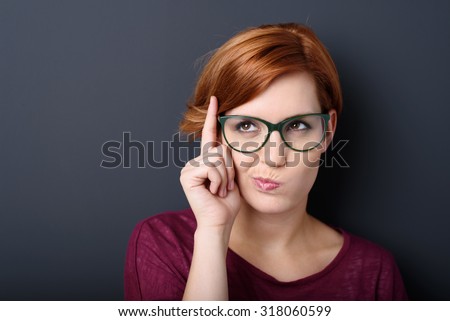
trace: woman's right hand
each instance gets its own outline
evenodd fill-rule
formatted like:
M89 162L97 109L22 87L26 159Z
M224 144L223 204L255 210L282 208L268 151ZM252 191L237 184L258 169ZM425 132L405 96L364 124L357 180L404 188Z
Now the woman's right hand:
M218 228L231 227L238 212L240 207L240 196L239 189L235 181L235 171L230 149L225 145L220 143L217 138L216 134L218 103L216 97L212 96L210 102L202 133L201 144L201 155L189 161L181 171L180 180L182 187L197 221L197 228Z

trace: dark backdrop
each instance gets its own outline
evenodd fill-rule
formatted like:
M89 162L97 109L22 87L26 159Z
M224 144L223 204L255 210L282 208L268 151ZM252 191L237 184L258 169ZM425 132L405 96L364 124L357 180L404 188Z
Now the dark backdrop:
M138 147L132 148L130 168L101 169L101 161L113 165L114 158L102 155L102 145L108 141L123 142L123 133L130 133L132 141L155 141L154 160L161 160L164 141L171 141L198 74L197 58L217 47L240 29L265 23L296 21L311 25L330 51L340 72L344 96L344 112L338 125L337 140L348 140L348 144L333 153L350 166L323 167L310 198L309 210L324 220L379 243L394 253L412 299L450 299L449 173L448 165L449 145L450 4L445 1L113 1L4 1L0 1L0 148L0 299L25 300L122 300L124 255L130 233L137 222L160 211L181 209L188 206L179 183L179 168L172 153L168 155L169 166L139 168Z

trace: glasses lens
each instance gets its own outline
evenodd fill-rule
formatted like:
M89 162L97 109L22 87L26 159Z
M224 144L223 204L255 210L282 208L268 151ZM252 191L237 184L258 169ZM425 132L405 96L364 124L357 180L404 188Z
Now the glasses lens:
M297 118L293 119L288 122L284 124L282 131L283 136L287 144L294 149L302 151L308 150L313 148L320 144L323 139L325 130L325 122L323 118L319 115L308 115L306 116L301 116Z
M244 152L252 152L257 150L263 143L268 132L268 129L266 125L258 120L242 116L237 117L233 117L226 119L223 129L224 134L228 144L237 150Z

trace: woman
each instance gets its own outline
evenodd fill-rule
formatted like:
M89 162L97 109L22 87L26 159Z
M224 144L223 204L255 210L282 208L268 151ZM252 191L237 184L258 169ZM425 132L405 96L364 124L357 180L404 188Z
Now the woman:
M201 154L189 162L181 171L180 181L191 208L183 211L162 213L140 223L133 232L128 250L125 274L125 298L131 300L388 300L407 299L399 271L391 255L375 244L320 222L306 211L307 199L318 172L321 154L325 152L333 137L342 107L342 97L336 68L324 46L309 28L298 24L280 24L248 29L236 35L216 51L204 68L180 128L187 133L201 133Z

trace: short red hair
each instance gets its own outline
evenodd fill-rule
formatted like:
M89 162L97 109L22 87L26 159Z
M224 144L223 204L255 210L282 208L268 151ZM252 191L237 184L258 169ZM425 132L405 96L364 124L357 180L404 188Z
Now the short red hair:
M216 96L219 103L219 114L248 102L264 91L279 76L292 72L307 72L314 77L319 101L323 112L334 109L340 114L342 109L342 95L337 70L328 51L309 27L294 23L284 23L286 24L266 25L247 29L237 34L216 50L200 74L194 94L187 106L188 108L180 124L180 131L189 134L193 133L195 138L200 137L206 115L210 97Z

